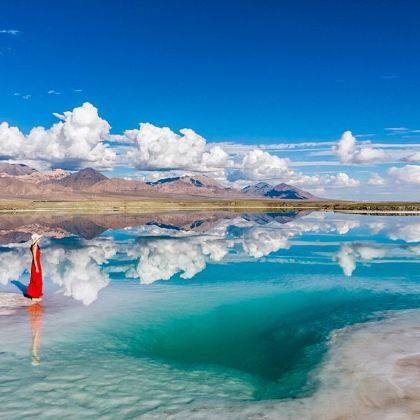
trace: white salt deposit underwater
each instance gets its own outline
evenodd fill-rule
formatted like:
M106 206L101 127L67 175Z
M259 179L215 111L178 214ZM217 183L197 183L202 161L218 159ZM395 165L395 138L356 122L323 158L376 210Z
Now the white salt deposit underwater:
M391 419L407 420L420 418L420 310L411 310L397 314L393 314L385 320L349 327L333 333L330 342L330 349L326 359L315 374L320 382L319 389L310 397L291 400L239 404L216 408L208 407L204 408L192 407L177 413L163 412L146 414L144 419L154 418L183 419L271 419L275 420L286 419L321 419L325 420L344 419L384 420Z

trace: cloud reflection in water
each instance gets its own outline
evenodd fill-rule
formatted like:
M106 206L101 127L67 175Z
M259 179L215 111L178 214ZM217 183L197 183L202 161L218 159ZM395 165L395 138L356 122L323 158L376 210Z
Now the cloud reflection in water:
M359 261L365 263L388 258L409 258L419 254L420 232L418 218L361 216L353 215L314 213L243 214L211 213L207 215L190 213L158 216L148 221L143 215L141 220L128 217L116 219L106 215L106 224L99 218L92 220L80 217L69 220L53 220L48 215L48 222L36 221L38 229L43 229L52 238L44 240L43 265L45 275L63 294L88 305L96 300L100 291L109 285L111 277L117 273L146 285L162 280L169 280L178 274L181 279L191 279L206 268L207 264L237 261L254 261L286 251L290 253L298 246L317 246L317 250L307 251L304 255L294 256L294 261L303 262L310 256L319 264L323 263L319 249L327 245L336 249L327 253L341 268L345 276L352 276ZM29 276L30 256L27 243L16 244L10 243L0 248L0 284L5 285L15 279L25 282ZM0 238L21 238L26 229L24 222L16 223L9 229L2 225L3 219L0 223ZM395 244L395 241L407 242L411 245Z

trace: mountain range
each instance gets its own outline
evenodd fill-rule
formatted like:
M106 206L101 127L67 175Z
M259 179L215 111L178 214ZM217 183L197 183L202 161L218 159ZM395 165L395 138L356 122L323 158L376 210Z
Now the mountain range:
M76 172L71 172L61 169L46 171L38 171L24 164L15 164L0 162L0 197L5 199L24 198L42 200L78 200L116 198L129 199L147 199L158 198L177 199L200 198L242 199L258 198L311 200L316 198L312 194L289 185L283 183L275 186L262 182L248 186L240 190L224 186L210 177L204 175L163 178L152 182L147 182L122 178L109 178L93 168L86 168Z
M310 193L287 184L283 183L273 186L265 182L260 182L256 184L244 187L241 191L246 194L268 198L287 199L312 200L317 198Z

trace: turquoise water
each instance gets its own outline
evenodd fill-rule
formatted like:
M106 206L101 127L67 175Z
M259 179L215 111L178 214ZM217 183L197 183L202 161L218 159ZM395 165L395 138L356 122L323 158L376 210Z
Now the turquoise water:
M368 216L327 213L243 214L200 214L182 213L159 216L142 216L142 220L107 218L96 218L0 219L0 292L19 292L15 280L26 283L30 258L24 233L35 228L45 233L42 246L42 258L45 277L45 297L35 316L26 307L16 306L0 313L0 405L6 418L43 417L88 415L115 418L147 415L168 416L190 409L304 398L313 395L321 385L319 372L331 349L331 335L336 331L356 324L384 319L397 311L420 308L420 216ZM34 328L42 338L36 350L40 361L34 365Z

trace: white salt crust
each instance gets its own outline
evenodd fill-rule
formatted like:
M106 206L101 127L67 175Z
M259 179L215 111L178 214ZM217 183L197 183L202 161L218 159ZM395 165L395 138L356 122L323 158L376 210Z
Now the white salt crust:
M329 354L317 373L320 383L319 389L310 397L292 400L254 403L241 403L215 408L209 404L205 407L192 406L176 413L165 410L147 414L142 418L149 419L165 418L170 419L227 419L231 420L256 419L268 419L279 420L283 419L338 420L347 419L362 420L407 420L420 418L420 310L411 310L391 317L385 320L356 326L337 331L331 337Z

